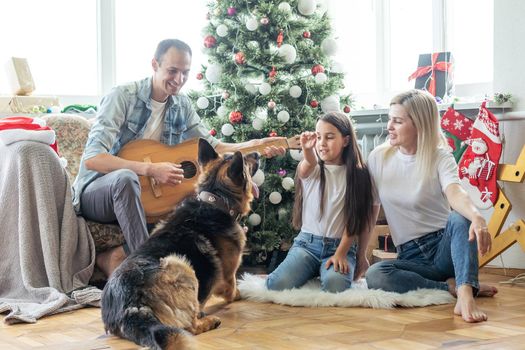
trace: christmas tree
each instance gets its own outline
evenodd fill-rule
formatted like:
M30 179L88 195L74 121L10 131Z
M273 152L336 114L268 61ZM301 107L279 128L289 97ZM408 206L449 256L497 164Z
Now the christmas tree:
M208 64L201 67L196 76L203 83L204 90L190 93L196 109L210 129L210 133L225 142L241 142L257 138L277 136L292 137L306 130L314 130L317 116L328 111L343 111L349 114L352 101L350 95L340 96L344 76L340 66L331 60L336 51L336 42L332 33L325 3L314 0L216 0L208 5L208 23L203 34L204 51L208 58ZM245 256L244 263L253 265L267 262L273 251L287 251L297 231L291 226L291 219L294 196L294 176L297 165L302 156L299 151L291 151L285 156L262 160L260 169L254 178L260 189L260 198L252 203L253 213L247 218L249 256Z

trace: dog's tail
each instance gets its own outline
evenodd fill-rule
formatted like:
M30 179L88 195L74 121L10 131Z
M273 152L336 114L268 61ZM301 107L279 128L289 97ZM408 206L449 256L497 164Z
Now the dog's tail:
M123 337L133 341L138 344L149 347L152 349L173 350L186 349L195 349L195 344L193 338L190 333L180 328L165 325L160 322L149 307L145 306L140 308L132 307L126 309L122 318L119 329L107 329L112 333Z

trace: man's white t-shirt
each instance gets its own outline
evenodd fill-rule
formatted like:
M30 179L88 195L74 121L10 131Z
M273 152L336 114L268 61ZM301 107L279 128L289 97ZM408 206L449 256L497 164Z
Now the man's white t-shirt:
M152 111L151 115L148 121L143 135L143 139L149 139L157 141L160 141L161 134L163 129L163 124L167 101L163 102L158 102L152 99L150 99Z
M341 238L345 230L345 225L343 212L346 187L346 169L345 165L325 165L325 179L324 214L320 219L320 205L321 201L320 188L320 166L318 164L307 178L301 179L303 190L302 213L302 226L301 230L315 235L333 238Z
M416 172L415 155L405 155L398 150L385 160L384 155L388 147L379 147L372 151L368 158L368 167L376 187L391 233L393 241L396 246L438 230L443 229L446 225L450 211L450 207L444 193L448 185L455 183L460 183L455 162L452 153L444 149L438 149L436 171L426 183Z

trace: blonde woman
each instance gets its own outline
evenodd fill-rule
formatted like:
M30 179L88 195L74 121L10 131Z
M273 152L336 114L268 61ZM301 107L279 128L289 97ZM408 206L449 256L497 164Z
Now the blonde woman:
M380 262L371 266L366 275L369 288L380 289L402 293L420 288L440 289L448 291L458 299L453 313L461 316L467 322L478 322L487 320L487 315L476 306L474 296L492 296L498 292L496 288L478 284L478 251L483 255L491 249L491 239L484 219L460 184L457 173L457 166L440 130L438 109L433 96L421 90L411 90L393 97L390 106L388 126L389 138L385 144L375 149L369 156L368 165L389 225L398 256L397 260Z

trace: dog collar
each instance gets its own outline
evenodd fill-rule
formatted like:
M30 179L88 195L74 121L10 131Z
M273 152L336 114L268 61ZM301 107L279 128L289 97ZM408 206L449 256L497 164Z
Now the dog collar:
M215 206L227 212L228 212L231 217L235 217L236 221L239 221L241 217L241 214L236 212L235 210L230 208L226 202L220 197L210 192L205 191L201 191L198 195L197 198L202 201L206 202Z

